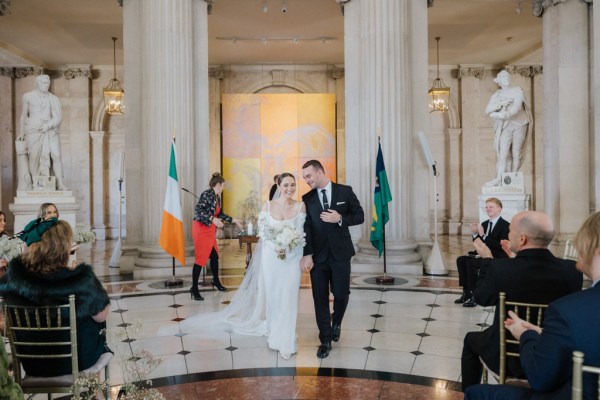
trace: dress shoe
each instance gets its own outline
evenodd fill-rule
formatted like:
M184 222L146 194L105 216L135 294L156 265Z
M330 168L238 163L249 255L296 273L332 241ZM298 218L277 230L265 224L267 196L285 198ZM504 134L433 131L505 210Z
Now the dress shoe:
M471 296L469 299L464 302L463 307L465 307L469 308L476 307L477 305L476 301L475 301L474 297Z
M341 325L339 324L334 324L332 327L332 339L334 342L338 342L340 338L341 329Z
M468 293L464 292L463 292L462 296L454 301L455 304L462 304L466 302L469 298L470 297Z
M214 291L215 288L219 291L227 291L227 288L223 286L220 282L221 281L216 280L215 282L214 278L211 282L211 284Z
M317 357L322 359L328 357L329 353L331 349L331 344L330 342L328 343L323 343L318 347L317 356Z
M195 300L201 301L205 299L201 296L201 295L197 287L191 287L190 290L191 298Z

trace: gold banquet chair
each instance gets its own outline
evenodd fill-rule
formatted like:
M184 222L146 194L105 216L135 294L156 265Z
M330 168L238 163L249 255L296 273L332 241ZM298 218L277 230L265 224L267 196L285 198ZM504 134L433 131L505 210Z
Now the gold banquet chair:
M597 367L587 366L583 364L584 360L584 353L577 351L573 351L573 364L572 387L572 400L582 400L583 384L583 374L584 372L596 374L598 375L598 391L597 398L600 399L600 368Z
M52 399L52 393L71 393L73 385L77 378L89 374L95 374L104 369L105 379L108 383L109 377L108 365L112 357L112 353L108 352L103 354L93 366L84 371L79 372L75 299L75 295L70 295L68 304L53 306L16 306L8 305L0 299L5 319L5 331L9 339L15 381L22 387L24 393L32 394L47 393L48 399ZM37 377L25 375L22 365L22 359L32 359L51 363L50 359L62 359L67 358L71 360L72 373L67 375L52 377ZM58 341L52 342L47 341L49 333L58 336ZM73 394L75 399L80 399L80 391L76 387ZM109 400L109 385L107 385L104 395ZM36 349L44 348L47 353L42 355Z
M509 384L521 386L529 386L527 380L510 377L507 378L506 371L507 357L519 357L519 353L508 349L509 345L516 346L518 350L519 341L513 338L504 326L504 321L508 316L508 310L512 310L523 319L540 327L543 320L543 314L548 305L546 304L527 303L507 301L505 292L500 292L498 308L499 316L499 332L500 348L499 373L497 374L490 370L480 358L484 366L483 375L483 382L487 383L489 373L496 379L499 384Z

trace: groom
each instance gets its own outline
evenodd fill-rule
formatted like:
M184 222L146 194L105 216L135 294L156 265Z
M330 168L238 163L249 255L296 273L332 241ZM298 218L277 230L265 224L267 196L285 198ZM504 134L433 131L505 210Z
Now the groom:
M321 343L317 352L317 357L326 359L331 349L331 340L336 342L340 339L341 323L349 300L350 286L351 258L355 253L348 227L364 223L363 209L350 186L332 183L325 173L322 164L316 160L310 160L303 165L303 177L312 190L303 196L307 212L304 228L306 235L306 243L300 265L303 271L310 271L316 318ZM333 314L330 315L329 297L330 289L334 296Z

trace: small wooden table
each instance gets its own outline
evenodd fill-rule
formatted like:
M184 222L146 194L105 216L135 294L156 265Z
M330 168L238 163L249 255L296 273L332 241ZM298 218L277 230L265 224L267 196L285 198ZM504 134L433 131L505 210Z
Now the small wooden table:
M250 262L252 255L252 245L253 243L257 243L259 239L259 237L254 235L243 235L239 236L239 241L240 247L244 244L246 244L247 253L246 260L246 268L247 268Z

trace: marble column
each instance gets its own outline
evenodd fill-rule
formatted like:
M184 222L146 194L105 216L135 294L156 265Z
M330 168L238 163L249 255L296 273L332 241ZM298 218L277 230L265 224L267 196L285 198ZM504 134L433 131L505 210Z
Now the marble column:
M417 137L418 130L427 131L427 3L410 0L354 0L344 3L346 112L346 182L354 188L365 211L365 223L352 231L353 238L358 239L358 253L353 262L353 271L383 273L383 263L369 241L377 149L377 134L380 129L383 154L393 199L389 206L390 220L386 227L387 259L388 272L422 273L422 257L418 250L418 243L431 245L428 217L430 189L429 168L421 151Z
M345 150L346 146L345 133L345 85L344 70L342 66L333 66L329 71L330 83L332 80L332 88L328 91L336 94L336 124L337 130L336 134L337 142L337 176L340 182L346 182L347 178L346 169L346 157Z
M0 93L4 93L0 98L0 209L6 214L7 220L7 225L6 229L12 231L13 219L12 214L8 212L8 204L12 201L16 191L16 186L15 179L17 174L14 173L15 157L15 128L13 124L13 99L19 103L21 99L15 99L14 92L13 78L14 74L13 68L0 68Z
M165 253L159 245L159 241L168 169L171 136L176 135L178 176L180 185L194 191L200 190L206 183L208 176L208 151L209 145L207 11L207 2L200 0L165 1L161 0L124 0L124 45L127 112L125 116L126 131L127 233L122 264L129 266L133 263L135 278L162 277L171 275L171 257ZM191 222L195 201L189 196L182 196L182 208L186 243L191 245ZM187 274L191 270L178 268L177 274ZM192 255L192 248L188 246L188 256ZM187 264L193 260L189 256Z
M76 201L81 206L76 214L77 223L89 228L91 224L92 204L91 205L92 191L90 184L90 171L91 167L90 154L90 142L89 133L91 117L90 112L90 92L91 88L90 81L92 77L91 64L67 64L63 71L64 82L65 98L61 98L63 113L63 130L61 134L61 146L65 183L68 189L72 191ZM64 131L67 126L68 132Z
M97 239L102 240L106 240L105 209L105 198L104 167L105 163L104 148L105 131L90 131L90 136L92 143L91 147L92 161L92 191L91 195L92 213L92 229L96 234Z
M488 99L483 99L481 80L485 78L485 70L483 65L461 65L458 72L460 80L462 128L462 146L460 151L462 163L462 194L462 217L461 234L472 234L468 226L474 222L479 222L479 197L483 184L492 179L495 174L495 159L490 164L488 156L489 152L480 149L493 149L494 134L492 127L486 128L481 126L481 116L487 117L483 112L482 105L487 103Z
M544 103L544 125L545 129L544 152L544 192L545 210L551 217L554 222L557 233L555 240L558 245L572 237L579 227L589 214L590 208L590 129L589 34L590 30L589 19L590 5L580 0L568 0L549 7L543 13Z
M448 225L448 234L453 235L460 234L462 225L461 220L462 217L460 195L461 197L461 159L460 142L462 131L460 128L448 128L449 144L449 157L448 192L449 190L448 209L449 218Z
M209 99L210 103L209 108L209 145L211 157L209 165L210 171L221 171L221 128L220 124L221 116L221 83L225 76L225 71L221 66L209 68Z

